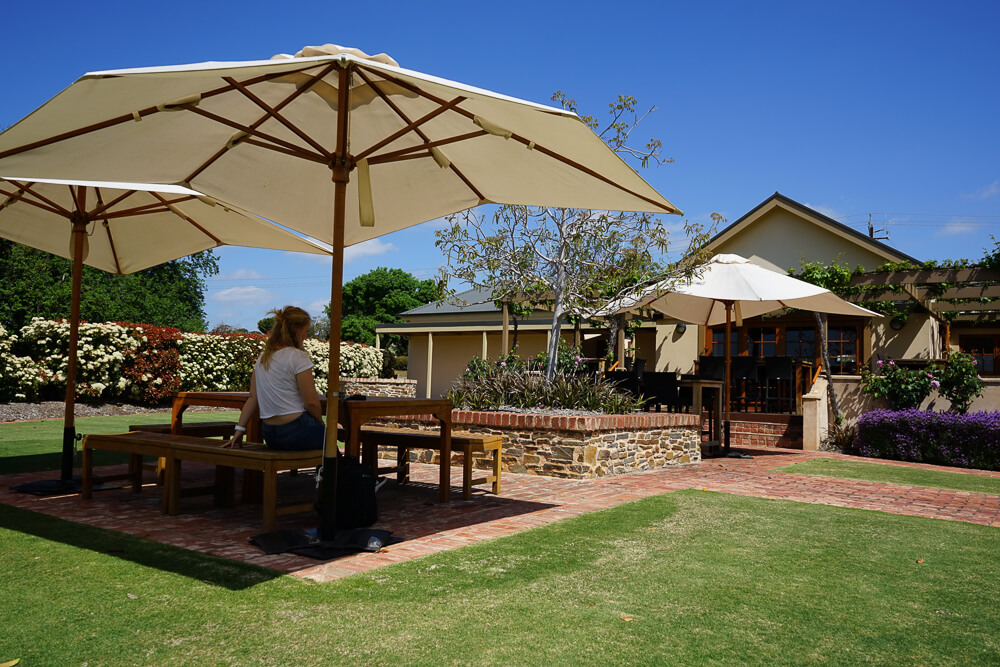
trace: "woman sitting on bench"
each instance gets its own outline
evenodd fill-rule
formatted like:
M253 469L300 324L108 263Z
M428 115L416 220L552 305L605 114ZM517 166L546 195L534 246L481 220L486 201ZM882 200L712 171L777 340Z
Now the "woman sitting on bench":
M311 321L307 312L297 307L287 305L284 309L270 311L274 316L274 323L266 341L263 352L255 364L250 381L250 396L243 408L233 438L222 447L237 447L241 445L247 424L258 407L263 424L262 431L264 442L271 449L288 451L322 449L324 445L324 425L320 400L316 390L312 371L313 363L309 355L302 348L302 343L307 334Z

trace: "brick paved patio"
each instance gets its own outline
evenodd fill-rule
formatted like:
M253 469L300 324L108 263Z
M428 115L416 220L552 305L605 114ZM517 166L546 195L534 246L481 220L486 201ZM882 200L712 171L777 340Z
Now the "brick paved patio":
M122 489L99 492L90 502L75 496L40 498L10 491L11 486L27 481L52 478L53 472L0 476L0 502L69 520L138 536L321 581L325 581L500 536L653 495L690 488L764 498L779 499L1000 526L1000 496L774 472L775 468L818 457L864 460L835 454L778 449L741 449L755 457L748 459L711 459L695 464L590 480L570 480L505 473L500 497L478 489L467 502L460 499L461 468L453 469L453 501L445 505L437 504L436 467L413 464L410 485L398 488L391 481L379 494L380 527L405 540L377 554L359 554L322 562L292 555L267 556L247 541L259 532L260 506L246 505L223 509L213 507L209 496L183 499L180 516L170 517L160 514L158 489L150 483L139 496ZM279 486L280 497L310 497L314 482L309 474L283 477ZM307 528L316 526L313 514L280 519L279 528ZM211 478L212 469L190 465L184 476ZM966 471L915 464L892 464L1000 477L1000 473ZM118 467L97 469L109 474Z

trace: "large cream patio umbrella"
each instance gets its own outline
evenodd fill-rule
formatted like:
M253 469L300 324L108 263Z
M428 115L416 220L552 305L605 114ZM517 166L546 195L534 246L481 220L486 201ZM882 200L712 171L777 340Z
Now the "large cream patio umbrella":
M328 421L337 422L343 247L482 204L502 203L662 213L680 213L595 135L575 114L401 68L391 58L327 44L265 61L214 63L89 73L0 136L0 171L43 174L53 177L129 178L188 185L333 245ZM332 529L334 491L323 485L321 535ZM324 464L335 467L336 428L328 428Z
M847 302L826 289L762 267L741 256L733 254L717 254L701 267L692 281L655 285L647 289L640 297L609 305L617 311L644 308L656 310L681 321L708 326L725 324L725 378L723 392L726 420L729 420L731 369L731 329L734 318L740 327L743 319L766 314L786 308L793 308L824 313L869 317L882 317L877 313Z
M112 182L78 181L0 176L0 236L72 260L73 265L61 478L53 483L31 484L30 492L54 493L75 488L72 476L75 433L74 410L82 267L83 263L121 276L214 247L234 245L329 255L328 248L190 189L178 186Z

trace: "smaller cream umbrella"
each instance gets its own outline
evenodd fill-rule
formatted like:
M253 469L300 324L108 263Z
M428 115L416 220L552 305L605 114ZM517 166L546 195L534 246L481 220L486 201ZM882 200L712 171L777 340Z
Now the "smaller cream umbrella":
M725 377L723 395L726 422L729 418L731 368L730 347L731 329L734 317L739 327L743 318L759 316L786 308L865 317L881 317L880 314L847 302L826 289L759 266L736 254L717 254L709 260L690 283L652 285L640 297L610 304L606 310L617 312L639 308L651 308L681 321L708 326L725 324Z
M86 264L109 272L124 275L217 246L234 245L329 255L327 248L248 213L182 186L9 177L0 175L0 237L74 260L73 269L65 417L60 480L33 484L20 490L44 495L76 491L72 475L75 435L74 410L82 264Z

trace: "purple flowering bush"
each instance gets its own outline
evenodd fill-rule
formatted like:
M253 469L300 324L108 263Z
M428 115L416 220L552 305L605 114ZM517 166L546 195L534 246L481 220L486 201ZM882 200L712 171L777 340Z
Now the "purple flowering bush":
M875 410L862 415L857 422L857 437L846 453L869 457L989 470L1000 470L1000 411L986 411L967 414L945 413L908 409L899 411Z

